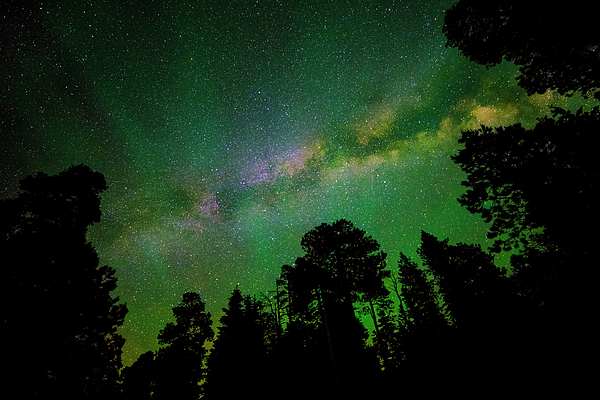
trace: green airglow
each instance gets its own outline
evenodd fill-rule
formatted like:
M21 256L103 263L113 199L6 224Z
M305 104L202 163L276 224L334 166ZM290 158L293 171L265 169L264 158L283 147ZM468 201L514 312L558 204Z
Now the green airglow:
M53 174L80 162L104 174L110 187L102 196L103 221L90 229L89 236L104 263L115 267L120 282L116 293L130 309L121 333L128 339L123 352L126 366L140 354L157 346L156 334L172 319L171 307L189 290L199 291L216 321L233 288L239 285L245 293L260 294L272 290L281 268L303 254L299 243L303 234L319 224L345 218L374 237L388 254L388 265L395 267L400 251L416 259L421 229L452 242L486 243L487 226L456 203L464 176L448 157L457 151L460 131L484 125L533 124L538 116L548 115L553 104L571 108L591 105L580 97L564 98L552 93L528 97L515 83L516 67L505 63L489 70L473 64L446 46L441 30L443 11L454 2L298 2L160 2L126 4L116 1L97 2L45 2L39 5L38 44L25 44L15 54L22 58L15 68L3 72L9 122L2 125L2 198L14 195L19 179L39 171Z

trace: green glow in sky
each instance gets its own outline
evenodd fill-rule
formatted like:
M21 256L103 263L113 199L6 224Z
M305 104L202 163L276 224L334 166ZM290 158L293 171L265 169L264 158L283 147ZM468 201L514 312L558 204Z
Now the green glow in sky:
M528 97L515 83L516 68L508 63L489 69L475 65L444 45L443 11L454 2L384 1L251 1L124 2L120 1L44 2L5 12L3 34L8 56L2 62L0 197L15 196L19 180L38 171L54 174L81 162L104 174L109 186L102 199L103 221L90 229L89 237L104 263L116 268L119 281L117 293L130 309L123 328L125 364L130 364L140 353L157 347L156 334L172 318L171 309L186 291L197 290L217 318L236 284L246 293L261 294L271 290L283 264L291 264L302 254L299 243L303 234L320 223L346 218L375 238L388 254L388 266L395 268L399 251L415 258L421 229L452 242L485 243L486 225L457 204L464 176L448 157L456 151L461 130L518 123L531 126L537 117L549 114L551 104L571 108L589 105L578 96L567 99L552 93Z

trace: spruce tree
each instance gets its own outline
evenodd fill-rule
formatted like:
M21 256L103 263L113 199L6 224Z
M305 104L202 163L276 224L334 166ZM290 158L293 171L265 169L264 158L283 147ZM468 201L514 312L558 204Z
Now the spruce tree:
M237 287L232 293L227 308L223 309L224 313L220 320L221 325L208 361L208 371L205 399L237 398L252 397L264 394L263 374L268 367L264 328L261 321L262 304L248 296L243 296Z

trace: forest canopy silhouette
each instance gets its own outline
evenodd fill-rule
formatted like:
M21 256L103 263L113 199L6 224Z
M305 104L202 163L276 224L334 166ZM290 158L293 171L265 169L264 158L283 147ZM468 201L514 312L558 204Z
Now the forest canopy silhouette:
M107 187L104 175L80 164L53 176L42 173L22 179L18 197L0 202L0 250L3 256L1 288L4 341L3 378L7 398L188 399L238 399L252 396L271 399L371 399L388 397L423 398L455 397L480 399L581 397L589 392L592 380L594 302L597 237L584 227L597 225L598 153L595 144L600 128L600 108L585 111L558 110L529 129L518 125L464 131L459 142L465 146L451 158L466 173L465 192L457 201L469 211L491 224L488 236L494 242L488 250L471 243L454 243L423 231L416 261L399 250L399 264L391 266L378 242L345 218L316 226L299 238L303 253L292 265L283 265L271 293L260 296L245 295L235 286L219 321L213 320L199 291L185 292L173 310L174 322L167 323L158 336L159 350L143 353L133 365L124 368L120 360L124 339L117 332L127 313L127 306L111 295L118 284L113 267L101 266L95 249L86 239L86 230L101 219L101 194ZM447 12L444 30L449 44L477 63L492 66L505 59L522 67L519 82L531 94L549 89L598 97L598 33L593 31L582 1L563 13L535 8L534 2L460 1ZM587 33L568 40L553 33L555 25L583 27ZM494 256L501 251L513 251L509 270L497 267ZM574 36L577 29L564 28Z

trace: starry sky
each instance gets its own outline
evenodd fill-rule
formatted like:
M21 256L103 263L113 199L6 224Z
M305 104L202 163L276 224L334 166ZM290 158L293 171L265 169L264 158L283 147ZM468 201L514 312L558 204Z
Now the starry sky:
M456 199L463 191L464 174L448 158L459 150L458 139L462 130L521 123L529 128L554 105L572 109L594 105L579 97L565 98L550 92L529 97L516 83L517 68L507 62L490 69L473 64L454 49L446 48L442 28L444 13L455 1L298 1L274 0L130 2L110 1L21 1L0 10L0 199L17 196L19 180L38 171L54 174L80 162L104 174L110 187L102 195L102 221L88 231L102 262L116 269L120 287L114 292L130 308L121 332L125 337L124 362L129 365L143 352L157 347L156 335L172 317L171 309L186 291L199 291L215 321L237 284L245 294L268 295L283 266L303 255L299 242L303 234L319 224L346 218L375 238L388 255L388 266L395 268L399 251L416 258L421 229L452 242L481 243L485 249L487 225L458 205Z

